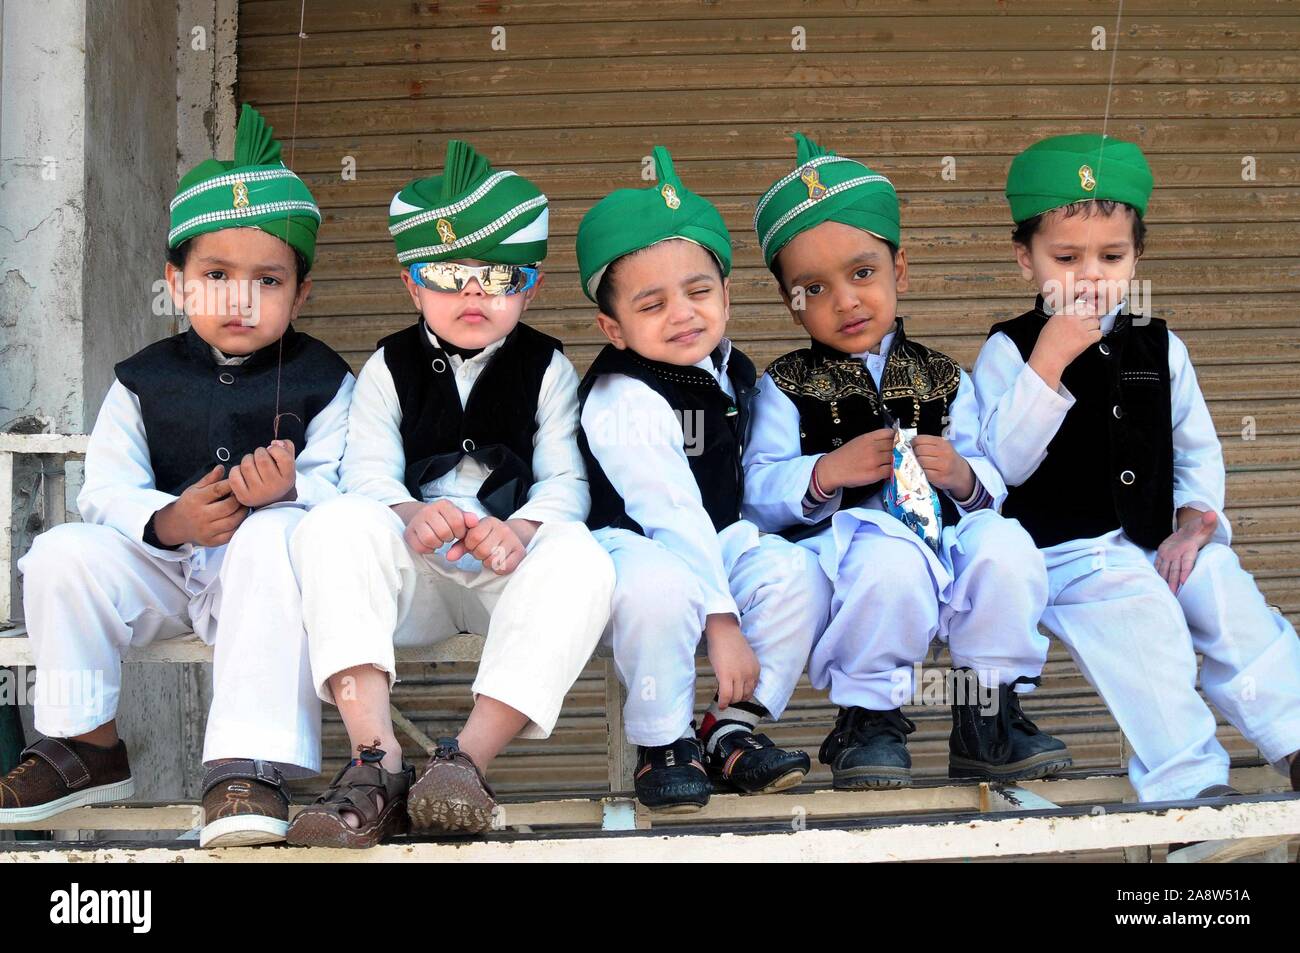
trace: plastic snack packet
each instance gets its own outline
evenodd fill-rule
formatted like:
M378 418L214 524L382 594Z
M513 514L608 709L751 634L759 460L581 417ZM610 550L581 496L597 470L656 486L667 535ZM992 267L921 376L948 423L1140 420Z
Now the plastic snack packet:
M937 553L939 546L942 523L939 497L932 487L911 446L911 439L916 436L915 428L901 428L895 421L895 433L893 449L893 474L885 486L885 501L888 511L910 528Z

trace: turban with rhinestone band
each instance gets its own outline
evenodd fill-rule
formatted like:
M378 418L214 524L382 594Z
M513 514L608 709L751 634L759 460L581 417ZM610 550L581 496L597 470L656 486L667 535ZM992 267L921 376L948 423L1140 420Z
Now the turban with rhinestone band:
M198 235L226 228L255 227L282 240L303 255L309 269L313 261L321 212L305 184L281 162L281 146L259 112L244 103L236 131L233 161L209 159L198 164L181 179L171 204L171 226L167 240L170 249Z
M715 256L724 277L730 273L732 260L731 240L722 216L713 204L685 187L675 172L670 154L663 146L653 148L657 184L643 189L622 188L603 198L584 217L577 232L577 258L583 289L589 299L595 301L596 290L608 266L617 259L662 241L677 238L688 240L703 247Z
M389 227L400 264L467 259L510 265L532 265L546 258L549 218L547 198L531 181L510 170L494 170L488 160L463 140L449 141L442 175L418 179L406 185L393 197L389 211Z
M1044 212L1080 201L1102 199L1118 201L1134 207L1140 217L1144 216L1153 185L1153 177L1144 155L1136 144L1095 134L1076 134L1050 137L1037 142L1015 157L1008 173L1006 195L1014 220L1017 224Z
M813 142L801 133L794 133L797 146L796 167L776 181L757 202L754 224L765 262L770 269L779 251L797 234L828 220L860 228L896 246L900 244L899 207L897 195L890 181L858 161L839 156Z

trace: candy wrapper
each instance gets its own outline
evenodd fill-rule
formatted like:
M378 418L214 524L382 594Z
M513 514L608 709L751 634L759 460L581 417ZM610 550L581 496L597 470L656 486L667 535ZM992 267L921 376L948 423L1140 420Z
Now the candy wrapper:
M914 428L900 428L896 423L893 450L893 476L885 485L885 500L888 511L915 532L937 553L939 546L942 522L939 497L932 487L911 446L911 440L917 434Z

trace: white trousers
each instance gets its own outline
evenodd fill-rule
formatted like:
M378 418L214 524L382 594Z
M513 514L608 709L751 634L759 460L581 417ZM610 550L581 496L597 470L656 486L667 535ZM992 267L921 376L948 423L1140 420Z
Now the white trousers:
M306 511L297 507L274 507L249 515L226 547L201 551L195 560L162 558L107 526L77 523L63 524L39 536L18 565L25 577L24 610L37 670L35 726L42 734L61 738L84 733L116 717L121 687L121 659L125 649L193 631L214 647L213 700L208 716L203 761L231 758L255 758L278 763L288 776L314 775L320 768L320 707L311 678L298 587L289 558L288 541Z
M616 669L629 695L623 712L628 743L647 746L667 745L685 734L694 715L696 658L707 615L698 579L687 563L660 543L627 530L607 529L594 533L615 562L616 574L612 617L604 642L612 646ZM760 675L753 699L779 719L806 664L810 647L826 622L831 586L810 554L776 536L759 536L753 525L742 520L724 529L721 535L723 559L732 594L740 611L740 625L760 664Z
M1228 546L1211 542L1200 551L1194 569L1176 597L1154 569L1154 555L1117 532L1096 540L1066 544L1046 550L1051 598L1043 622L1067 645L1083 673L1102 696L1132 746L1129 768L1130 780L1142 801L1186 799L1211 785L1228 783L1229 756L1216 738L1216 718L1196 691L1197 651L1205 655L1200 681L1208 699L1268 760L1276 762L1300 748L1300 642L1288 620L1270 610L1254 582Z
M1047 596L1047 577L1041 555L1021 525L990 510L977 511L944 528L939 555L898 520L883 511L861 508L838 512L830 528L802 543L818 553L822 567L834 581L829 625L812 650L808 671L814 688L828 689L832 703L883 711L913 703L915 664L924 661L930 643L936 636L947 641L953 666L975 669L984 688L1040 676L1050 642L1036 628Z
M471 559L451 564L439 553L418 555L405 544L403 521L388 507L368 497L349 494L316 507L301 524L292 541L293 560L301 581L314 684L321 700L333 701L327 679L345 669L368 664L389 673L390 686L396 682L395 647L434 643L465 631L487 634L472 693L495 699L527 715L530 721L520 736L545 739L553 731L565 696L588 661L608 620L614 573L608 557L582 523L545 523L535 534L519 567L501 577Z

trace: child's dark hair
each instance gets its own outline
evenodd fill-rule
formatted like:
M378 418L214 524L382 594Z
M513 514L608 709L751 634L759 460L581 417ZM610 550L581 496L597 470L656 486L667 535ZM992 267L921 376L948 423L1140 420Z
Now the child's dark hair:
M1125 203L1109 199L1085 199L1039 214L1021 222L1014 228L1012 236L1013 242L1028 247L1041 226L1044 216L1056 212L1062 213L1063 217L1086 216L1097 213L1108 217L1120 208L1132 213L1134 250L1139 256L1143 253L1147 229L1144 220L1134 207Z
M786 285L781 268L780 251L774 258L770 267L770 271L776 279L780 288L785 294L789 295L789 290ZM889 249L891 262L896 262L898 252L900 247L887 239L881 238L880 240L884 242Z
M186 264L193 240L192 237L174 247L168 247L166 253L167 261L176 268L183 270ZM301 285L309 272L309 266L304 256L297 249L290 247L294 256L297 284Z
M619 265L624 261L646 249L639 250L620 257L611 262L606 268L597 286L595 294L597 305L601 313L618 320L614 310L615 296L614 274ZM708 257L718 276L719 280L723 280L722 268L716 257L712 252L708 252Z

